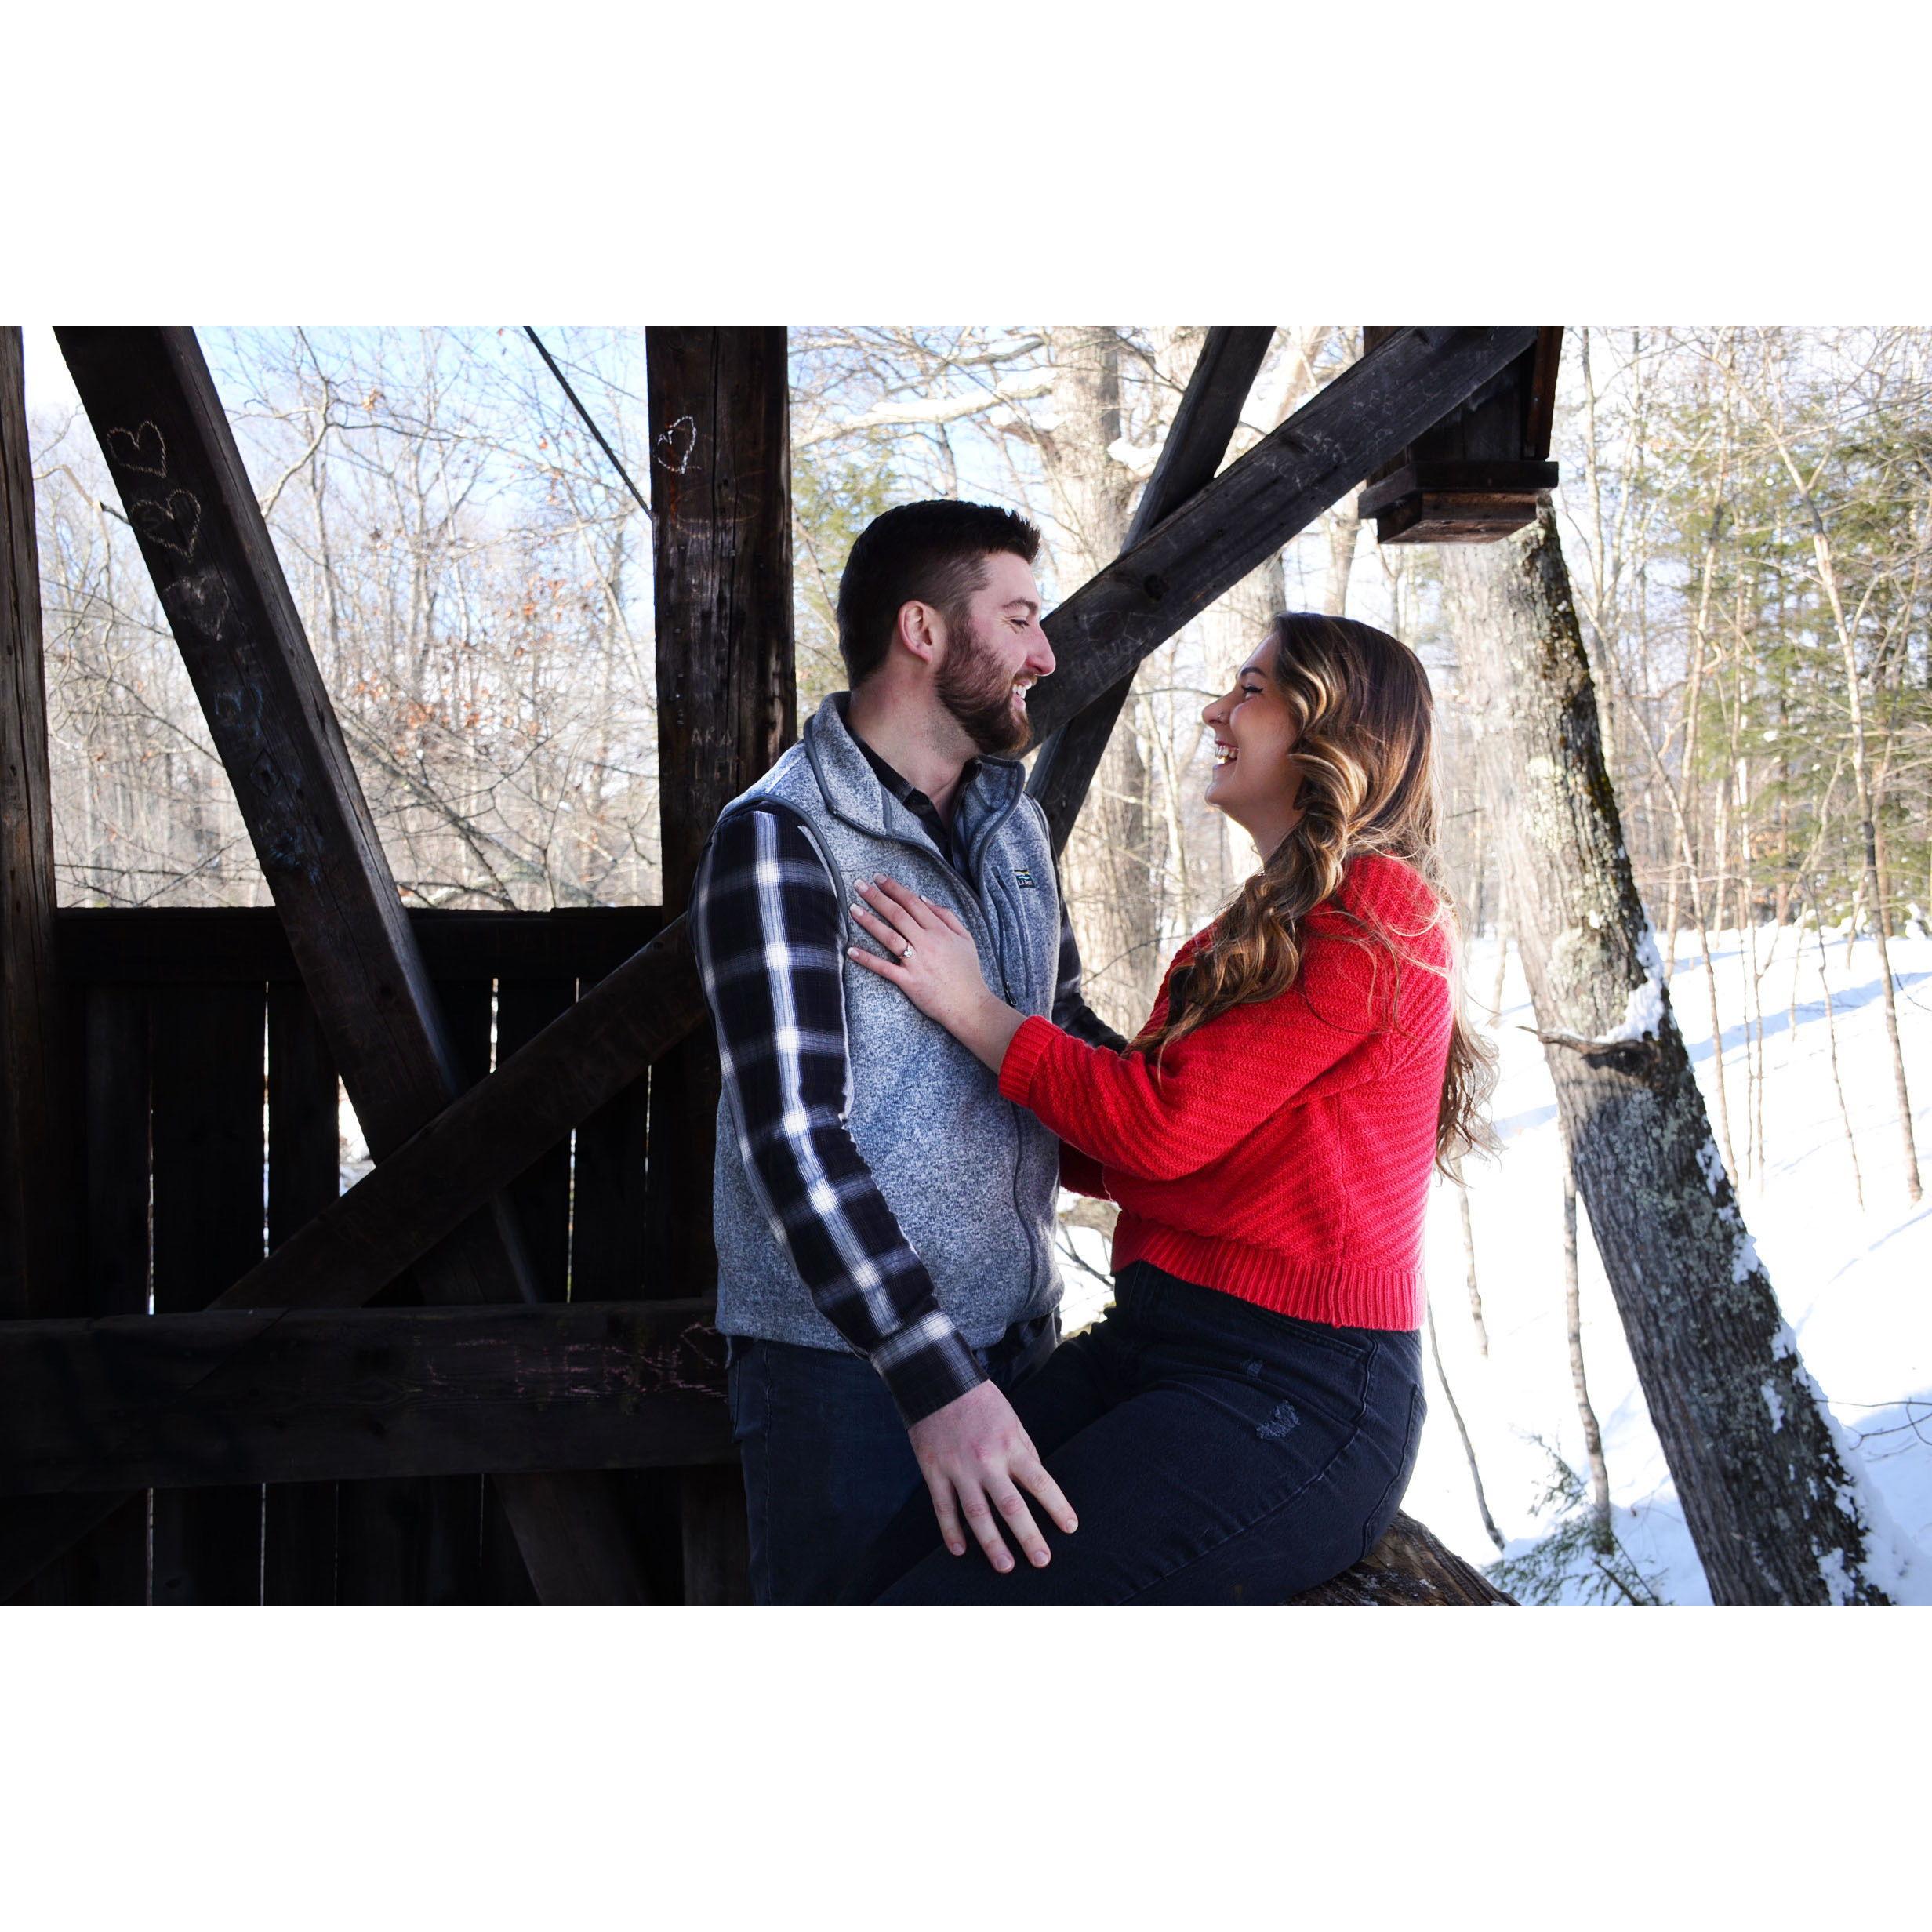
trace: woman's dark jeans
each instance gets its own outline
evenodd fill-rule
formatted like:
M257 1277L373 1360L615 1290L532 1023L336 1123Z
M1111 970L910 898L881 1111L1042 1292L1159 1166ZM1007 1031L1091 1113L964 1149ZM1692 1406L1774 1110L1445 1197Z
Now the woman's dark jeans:
M1117 1276L1116 1306L1102 1322L1063 1345L1011 1397L1018 1415L1080 1520L1073 1534L1062 1534L1037 1503L1028 1506L1052 1552L1050 1564L1037 1571L1019 1554L1011 1572L996 1573L975 1545L956 1558L940 1545L931 1505L923 1492L900 1513L851 1579L846 1600L970 1603L1279 1603L1338 1574L1366 1555L1393 1520L1414 1465L1425 1410L1417 1333L1331 1327L1284 1316L1137 1262Z

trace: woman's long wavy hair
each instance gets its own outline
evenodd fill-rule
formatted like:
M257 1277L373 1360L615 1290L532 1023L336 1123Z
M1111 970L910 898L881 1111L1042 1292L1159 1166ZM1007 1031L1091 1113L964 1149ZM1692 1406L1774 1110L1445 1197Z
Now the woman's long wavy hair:
M1272 675L1298 726L1289 764L1299 779L1300 819L1222 912L1206 943L1170 986L1170 1006L1163 1026L1134 1042L1134 1048L1157 1060L1166 1047L1234 1005L1275 998L1295 982L1301 967L1304 920L1335 895L1352 861L1368 852L1387 853L1414 867L1431 887L1447 939L1452 1021L1447 1064L1438 1117L1436 1165L1454 1178L1467 1152L1496 1145L1482 1113L1495 1081L1494 1051L1462 1019L1454 908L1440 878L1433 754L1433 699L1426 673L1415 654L1393 637L1358 621L1310 613L1276 616L1270 630ZM1423 933L1371 929L1364 923L1364 942L1387 949L1397 987L1402 967L1421 964L1402 943Z

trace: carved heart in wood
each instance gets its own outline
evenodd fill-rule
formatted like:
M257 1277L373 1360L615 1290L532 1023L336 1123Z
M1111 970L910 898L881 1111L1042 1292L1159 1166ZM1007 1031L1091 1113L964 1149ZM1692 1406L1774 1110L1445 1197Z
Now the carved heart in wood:
M209 637L220 639L232 607L227 585L219 569L211 568L185 574L162 593L165 603Z
M109 455L123 469L162 478L167 474L165 442L162 433L153 421L145 421L133 432L118 427L109 430Z
M192 556L202 514L198 499L183 489L171 492L164 502L148 498L132 503L130 513L133 521L151 540L162 545L184 557Z
M688 416L677 419L656 438L654 446L655 459L666 469L680 475L685 472L698 438L694 419Z

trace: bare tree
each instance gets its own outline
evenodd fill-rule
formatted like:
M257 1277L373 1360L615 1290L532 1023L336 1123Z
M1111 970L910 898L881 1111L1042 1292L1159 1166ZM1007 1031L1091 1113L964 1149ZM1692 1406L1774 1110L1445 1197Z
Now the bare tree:
M1497 816L1506 826L1509 888L1520 946L1578 1175L1652 1415L1714 1596L1720 1602L1880 1602L1883 1562L1857 1473L1780 1312L1741 1217L1672 1015L1661 962L1635 888L1599 738L1596 702L1554 521L1546 510L1523 536L1446 556L1465 669L1484 698L1483 765Z

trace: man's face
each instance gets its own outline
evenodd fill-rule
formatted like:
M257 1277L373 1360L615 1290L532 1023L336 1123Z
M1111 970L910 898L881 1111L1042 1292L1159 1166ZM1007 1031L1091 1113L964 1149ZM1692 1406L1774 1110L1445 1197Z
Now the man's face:
M1026 692L1038 678L1051 674L1056 662L1042 626L1039 589L1032 568L1017 555L1004 552L990 554L984 561L986 581L968 601L964 625L949 626L946 644L938 667L935 688L941 701L981 754L1015 756L1029 748L1033 734L1026 710Z

